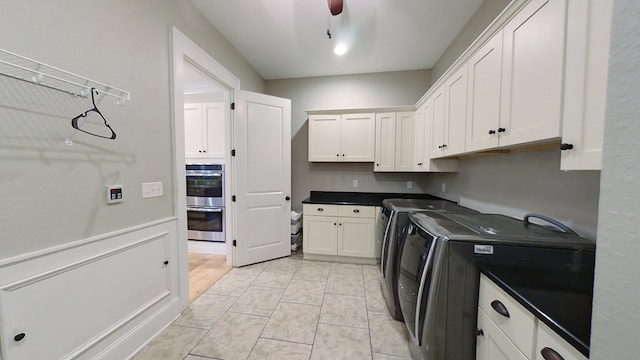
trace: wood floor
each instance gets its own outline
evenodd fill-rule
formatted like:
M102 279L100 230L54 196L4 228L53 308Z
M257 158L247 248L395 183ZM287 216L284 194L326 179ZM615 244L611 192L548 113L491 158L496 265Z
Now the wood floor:
M188 253L189 265L189 303L193 301L229 271L230 271L232 267L226 264L226 256L222 255L213 255L190 252Z

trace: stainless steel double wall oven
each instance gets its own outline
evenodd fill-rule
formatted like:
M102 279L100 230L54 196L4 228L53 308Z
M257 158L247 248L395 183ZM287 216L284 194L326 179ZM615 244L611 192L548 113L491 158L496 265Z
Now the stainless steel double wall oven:
M188 236L189 240L193 240L219 242L225 242L225 204L224 165L220 164L186 164L187 209L188 229Z

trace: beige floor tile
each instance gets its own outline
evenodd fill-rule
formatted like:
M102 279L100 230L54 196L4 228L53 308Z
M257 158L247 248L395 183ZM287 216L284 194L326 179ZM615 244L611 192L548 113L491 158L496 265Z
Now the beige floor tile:
M328 262L310 261L302 261L300 266L294 275L294 279L313 280L322 281L326 281L328 277L331 265L332 264Z
M308 360L311 354L312 346L307 344L300 344L274 340L260 338L251 353L248 360Z
M232 360L243 360L247 359L265 326L268 320L268 317L234 313L226 313L202 339L198 344L191 352L191 354L201 356L219 359Z
M302 260L298 258L294 257L283 257L285 258L276 259L268 262L265 270L275 272L295 272L302 264Z
M311 360L325 360L329 359L334 360L359 360L372 359L368 329L363 329L325 324L319 324L311 356Z
M289 284L296 270L276 271L272 270L269 266L255 280L252 285L257 286L271 287L280 288L286 288Z
M411 357L407 356L398 356L386 354L374 353L373 356L373 360L412 360ZM190 359L186 359L184 360L188 360Z
M278 304L285 290L286 289L254 286L250 286L236 301L230 308L229 311L233 312L265 316L270 316Z
M367 310L377 312L384 312L388 311L386 305L384 298L382 294L381 285L378 283L365 283L365 293L367 305Z
M156 337L136 355L133 358L133 360L147 360L170 359L183 359L200 340L206 334L206 330L194 328L170 325Z
M349 295L360 296L364 296L364 284L362 275L356 275L337 273L333 272L329 274L326 290L326 293Z
M333 273L337 273L347 275L358 275L362 276L362 266L358 264L340 263L331 263L331 267L330 272Z
M280 301L314 305L321 305L323 300L326 286L326 281L319 281L297 280L294 278L290 283Z
M380 283L381 276L380 269L379 265L361 265L365 283Z
M229 296L210 294L204 293L192 303L189 306L174 323L176 325L195 327L206 329L210 329L223 315L231 306L236 301L238 297L234 296Z
M290 303L285 303L281 302L271 316L261 336L263 338L282 340L299 343L313 344L321 306Z
M385 312L368 312L372 351L375 353L403 356L410 356L407 333L405 323L391 319Z
M326 324L340 325L363 328L368 328L368 323L365 298L362 296L355 296L336 294L325 294L324 300L322 305L319 322Z
M236 269L233 269L207 290L203 294L211 294L233 296L240 296L255 280L258 275L240 274L236 272L232 272Z
M253 275L257 276L258 275L268 266L268 262L263 262L261 263L257 263L255 264L238 267L233 268L230 272L232 274L236 274Z
M189 355L183 359L186 360L212 360L212 358L208 357L204 357L193 355Z

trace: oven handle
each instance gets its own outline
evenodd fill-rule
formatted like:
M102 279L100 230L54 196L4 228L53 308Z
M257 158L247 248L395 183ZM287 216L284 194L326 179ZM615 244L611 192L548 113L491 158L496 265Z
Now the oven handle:
M188 206L187 211L207 212L221 212L224 210L221 208L209 208L193 207L189 207Z
M186 176L210 176L219 177L223 176L223 173L219 172L193 172L187 171L186 174Z

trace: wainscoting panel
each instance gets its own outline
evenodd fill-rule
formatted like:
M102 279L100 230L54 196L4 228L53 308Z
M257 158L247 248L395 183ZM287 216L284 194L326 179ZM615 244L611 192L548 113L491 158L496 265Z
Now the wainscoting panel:
M111 237L88 242L80 247L96 245L100 241L100 250L87 257L73 261L6 284L0 284L0 340L2 351L1 359L10 360L109 358L109 349L121 353L130 353L142 344L131 344L123 339L143 330L148 335L134 337L147 339L167 324L155 322L154 328L144 329L144 323L153 323L150 318L166 312L172 312L164 317L169 320L179 314L179 308L171 305L180 303L177 289L178 263L176 254L175 227L172 222L120 234L111 239L114 246L103 246ZM41 267L47 255L39 255L35 260ZM127 344L132 349L117 349L117 343ZM58 261L61 253L57 251L55 255ZM73 253L77 247L66 250Z

